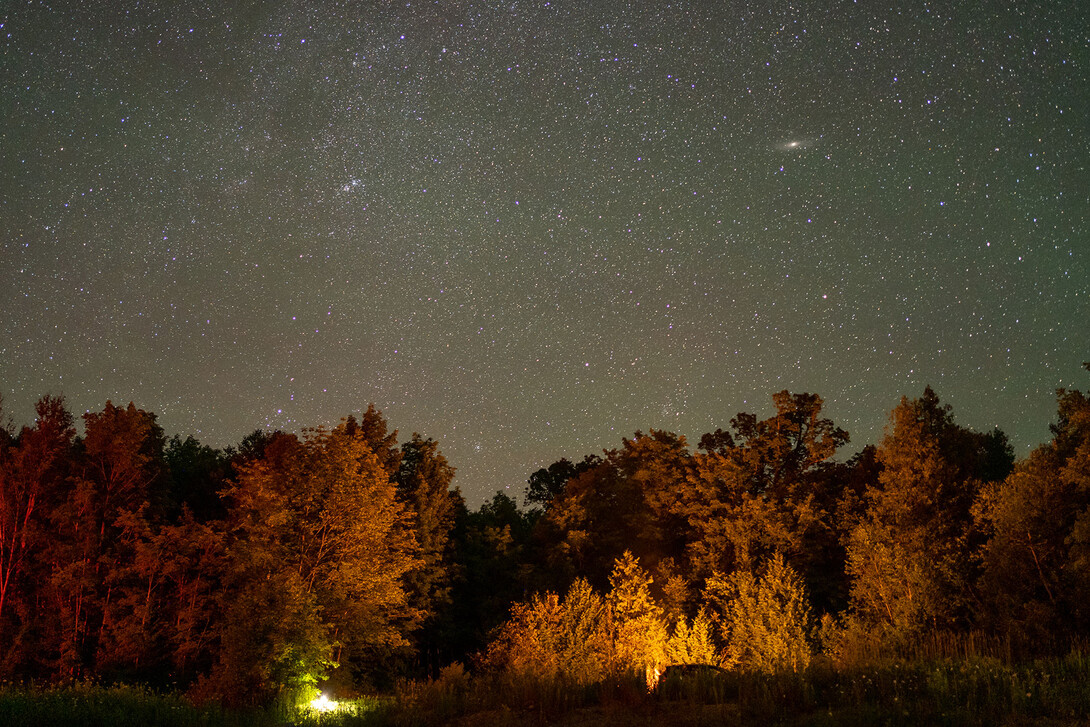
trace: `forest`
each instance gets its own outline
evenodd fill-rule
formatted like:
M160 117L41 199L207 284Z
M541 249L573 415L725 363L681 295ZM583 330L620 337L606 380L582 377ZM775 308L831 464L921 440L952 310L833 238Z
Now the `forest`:
M708 665L723 673L800 674L819 662L844 667L968 648L1012 664L1084 652L1090 619L1090 399L1079 390L1060 390L1050 439L1018 461L1003 431L979 432L955 422L952 410L930 388L893 406L882 441L842 457L850 434L823 415L820 395L782 391L771 396L775 414L765 419L743 412L693 446L670 431L637 431L613 449L530 472L523 503L501 492L475 510L468 509L438 442L415 433L404 441L374 406L335 425L290 433L258 430L222 451L163 431L152 412L111 404L82 416L81 435L62 397L42 396L32 425L0 428L0 680L41 685L82 683L142 685L228 706L260 705L279 698L310 699L320 690L341 699L479 675L506 683L608 684L627 674L653 690L671 665Z

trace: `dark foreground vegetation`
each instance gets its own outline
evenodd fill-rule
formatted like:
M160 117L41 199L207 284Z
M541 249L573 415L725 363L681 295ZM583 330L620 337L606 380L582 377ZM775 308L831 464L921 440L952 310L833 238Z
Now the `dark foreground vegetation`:
M593 724L765 724L1018 724L1036 719L1065 725L1090 718L1087 644L1090 633L1090 399L1080 391L1060 391L1051 439L1017 463L1003 431L978 432L959 424L931 388L894 406L884 438L847 459L835 457L850 435L822 414L821 397L777 392L772 417L741 413L691 448L684 437L665 431L638 432L615 449L531 473L524 507L502 493L473 512L467 508L437 442L417 434L402 443L374 407L335 426L294 434L258 431L223 451L163 433L153 414L131 405L84 413L82 435L60 397L42 397L32 426L0 426L0 680L0 724ZM328 714L306 711L321 690L342 705ZM677 665L702 665L679 678Z
M1064 658L1009 665L995 658L975 656L941 659L893 660L845 669L820 661L799 672L766 673L747 671L710 672L666 680L649 692L641 675L622 676L588 687L557 680L491 676L473 679L457 666L446 669L434 680L400 682L394 695L383 698L363 698L339 704L332 712L321 712L280 701L261 708L225 708L217 704L197 706L177 694L161 695L142 688L74 686L35 690L8 686L0 690L0 724L102 727L244 727L323 726L397 727L415 725L461 725L481 727L528 725L671 725L699 727L715 725L859 725L1082 725L1090 718L1090 657L1074 652Z

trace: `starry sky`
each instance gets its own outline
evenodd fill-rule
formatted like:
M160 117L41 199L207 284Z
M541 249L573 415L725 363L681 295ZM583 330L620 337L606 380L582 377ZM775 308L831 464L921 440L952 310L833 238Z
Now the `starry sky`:
M29 424L38 396L63 393L76 413L130 401L157 414L165 431L227 447L258 427L291 431L336 421L375 402L406 440L413 430L440 441L471 507L504 487L518 494L531 472L561 457L580 458L651 426L682 433L693 443L741 411L771 415L771 394L784 388L823 395L826 413L853 435L850 451L880 439L890 408L930 384L964 426L1005 429L1021 455L1047 438L1058 387L1090 388L1080 362L1090 359L1090 20L1085 3L773 2L324 2L281 0L255 3L138 3L10 2L0 9L0 388L6 417Z

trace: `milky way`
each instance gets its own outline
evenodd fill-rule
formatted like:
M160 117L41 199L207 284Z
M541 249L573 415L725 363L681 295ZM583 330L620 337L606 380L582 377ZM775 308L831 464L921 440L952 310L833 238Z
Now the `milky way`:
M0 371L5 413L24 424L41 393L63 393L76 412L128 400L157 413L165 430L224 447L258 427L291 430L335 422L374 401L406 438L413 429L439 440L471 505L499 488L519 489L539 466L614 446L637 429L666 428L697 439L743 410L767 415L775 390L814 391L857 446L879 439L889 408L930 384L965 426L1005 429L1021 453L1046 438L1057 386L1089 387L1079 363L1090 358L1087 17L1078 3L995 3L955 10L928 3L656 3L567 2L346 4L270 1L235 9L189 3L32 3L8 6L0 33L3 81Z

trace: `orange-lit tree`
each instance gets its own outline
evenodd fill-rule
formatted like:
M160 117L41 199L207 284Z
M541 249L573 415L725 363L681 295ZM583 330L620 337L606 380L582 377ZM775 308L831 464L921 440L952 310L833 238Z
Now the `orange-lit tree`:
M809 600L803 580L778 553L767 560L759 572L739 570L728 576L717 574L708 579L705 596L717 618L724 646L721 661L724 666L770 672L786 670L797 671L807 668L813 653L811 641L812 622Z
M366 439L349 432L344 423L334 430L310 429L302 440L284 435L265 448L261 458L242 465L237 484L225 493L230 506L228 550L230 555L219 662L201 688L229 699L242 695L267 695L284 688L305 689L324 677L338 664L361 663L372 649L404 645L406 630L420 618L407 602L403 576L420 564L409 515L397 496L394 483Z
M847 569L851 579L851 604L856 623L896 643L912 638L925 629L950 628L965 621L969 600L970 570L971 506L984 478L1005 476L1013 458L1001 432L986 436L955 425L948 406L942 405L929 386L920 399L903 399L890 415L890 424L876 454L882 467L878 485L865 494L865 513L847 538Z
M983 570L979 585L982 597L981 618L995 629L1019 637L1028 644L1051 645L1057 638L1062 644L1090 625L1090 520L1090 399L1082 391L1060 391L1058 397L1058 422L1052 426L1053 440L1035 449L1005 480L983 488L974 511L989 538L981 550Z
M68 489L50 513L53 539L44 553L51 566L49 583L40 596L52 613L40 644L42 657L47 660L54 675L69 678L92 677L102 664L113 665L148 647L147 633L141 634L136 643L124 643L125 655L120 654L116 629L123 618L119 613L126 590L122 575L132 555L123 520L143 512L160 493L165 469L163 458L164 436L153 415L132 405L117 407L108 401L103 411L84 414L85 435L76 443Z
M663 611L652 595L652 578L640 565L638 559L629 551L625 551L615 562L610 579L611 589L607 596L614 671L632 671L650 676L660 670L666 659L668 630Z
M714 572L751 571L774 553L781 553L811 582L820 585L824 602L832 601L842 575L835 516L845 480L831 457L849 440L846 432L822 415L823 400L815 394L793 394L785 390L772 396L776 414L762 421L752 414L740 413L731 420L731 432L720 430L704 436L693 462L685 495L678 504L691 530L687 551L694 588Z
M546 543L548 568L556 573L579 574L589 579L598 588L605 589L615 560L629 549L654 573L661 561L678 561L684 553L686 524L676 505L684 495L686 475L691 459L685 438L666 431L652 430L646 434L637 431L631 439L623 439L621 448L609 451L601 462L584 470L568 482L561 494L553 498L539 524L540 541Z
M606 602L585 579L576 579L562 600L556 593L535 594L529 601L514 604L511 617L497 631L483 660L485 666L499 671L516 680L532 682L561 680L577 684L589 684L599 681L609 673L613 662L608 623L608 610Z

